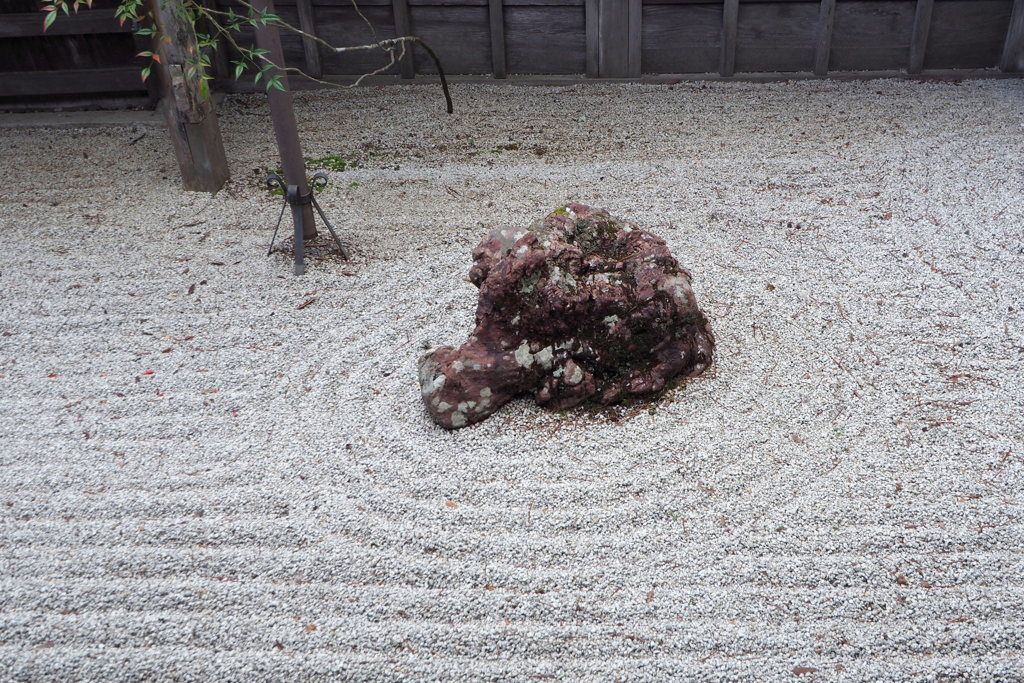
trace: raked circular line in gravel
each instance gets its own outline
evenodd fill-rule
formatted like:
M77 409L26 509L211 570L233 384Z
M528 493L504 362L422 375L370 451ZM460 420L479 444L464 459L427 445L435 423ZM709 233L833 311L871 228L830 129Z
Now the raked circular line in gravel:
M229 97L220 118L234 178L217 196L181 192L167 137L126 128L0 131L5 189L0 209L0 678L17 680L600 679L901 680L961 676L975 681L1024 679L1024 324L1024 80L937 83L895 81L525 87L455 85L456 115L445 117L436 87L416 86L296 95L305 155L335 169L321 201L356 257L349 263L315 252L303 277L292 277L287 253L263 256L279 206L261 181L278 163L263 97ZM471 327L476 291L466 280L472 247L490 226L525 225L574 199L602 207L664 237L687 269L718 338L717 364L656 404L552 414L519 400L481 424L451 434L434 426L420 403L415 364L425 348L460 342Z

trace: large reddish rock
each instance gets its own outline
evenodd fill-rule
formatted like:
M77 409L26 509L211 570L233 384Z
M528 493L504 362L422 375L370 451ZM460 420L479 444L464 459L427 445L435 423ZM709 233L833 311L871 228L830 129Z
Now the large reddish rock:
M678 265L663 239L611 216L604 210L573 204L557 210L527 230L502 229L491 232L474 250L470 280L480 289L474 332L460 348L442 347L421 358L419 369L422 397L434 421L450 430L484 420L514 396L530 391L540 405L553 409L567 409L591 399L611 405L625 397L658 394L673 378L698 375L712 363L714 340L708 321L698 307L690 282L690 274Z

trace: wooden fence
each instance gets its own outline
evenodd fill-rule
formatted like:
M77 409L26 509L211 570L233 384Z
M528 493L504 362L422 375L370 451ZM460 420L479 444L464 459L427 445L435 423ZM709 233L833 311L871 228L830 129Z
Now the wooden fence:
M489 74L500 79L507 74L585 74L590 77L635 78L645 74L716 74L727 77L737 74L773 72L827 74L846 71L909 72L989 69L1003 66L1004 71L1019 71L1024 34L1024 1L1015 0L729 0L710 2L696 0L359 0L364 14L382 37L411 31L432 45L450 74ZM278 0L277 9L287 21L338 46L371 42L374 37L347 0ZM294 36L283 38L286 60L316 77L361 74L379 67L382 61L371 54L337 55ZM414 57L390 72L407 78L435 71L428 60Z
M115 97L122 101L146 103L149 91L140 78L141 61L132 58L142 48L128 26L122 27L114 18L115 0L95 0L93 9L69 16L61 16L44 34L41 4L36 0L0 0L0 106L44 100L51 103L66 97L80 103L85 98L109 99Z
M277 10L284 20L335 45L354 45L403 34L417 34L437 51L448 74L484 74L501 79L510 74L579 75L595 78L637 78L644 74L743 76L751 74L824 75L855 71L888 75L930 73L1024 72L1024 0L565 0L358 0L359 12L349 0L277 0ZM0 103L29 97L117 93L144 96L138 73L142 60L132 58L138 45L113 19L113 0L97 0L96 9L60 19L44 37L36 0L0 0ZM325 80L342 80L380 68L380 55L366 52L339 55L310 40L282 32L286 63ZM433 64L417 52L383 73L397 79L433 74ZM230 77L234 48L226 44L217 53L218 84L225 89L246 89ZM227 10L233 0L204 0L215 9ZM237 40L244 45L252 40L244 32Z

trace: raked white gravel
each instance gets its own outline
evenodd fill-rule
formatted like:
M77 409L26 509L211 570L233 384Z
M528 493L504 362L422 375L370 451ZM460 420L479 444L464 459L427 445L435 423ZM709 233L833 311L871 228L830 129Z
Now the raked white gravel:
M278 164L265 102L258 96L230 97L220 118L234 179L216 196L183 192L165 133L154 128L0 129L0 680L326 680L349 679L842 680L1024 680L1024 80L955 83L894 81L536 87L457 85L455 116L445 116L437 87L415 86L299 94L296 109L307 157L358 159L319 196L356 258L314 254L304 277L291 276L288 254L263 255L280 206L260 182ZM472 247L491 225L526 225L568 200L595 204L663 236L686 267L718 337L717 365L655 405L551 415L522 399L476 427L450 433L434 427L420 403L415 364L425 347L461 343L471 328L476 290L465 280Z

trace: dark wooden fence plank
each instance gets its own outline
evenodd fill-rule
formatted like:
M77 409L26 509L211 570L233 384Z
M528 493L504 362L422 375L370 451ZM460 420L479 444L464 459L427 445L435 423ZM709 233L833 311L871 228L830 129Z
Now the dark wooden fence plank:
M320 57L320 46L314 39L303 36L302 40L305 60L305 73L317 79L323 75L322 65ZM311 0L297 0L296 4L299 18L299 27L303 32L313 35L317 35L315 16Z
M819 16L817 26L814 67L814 74L818 76L825 76L828 72L833 32L835 9L835 0L821 0Z
M411 25L410 13L407 0L392 0L392 4L395 30L398 36L404 36L413 35L413 31ZM410 44L407 48L404 55L399 64L400 73L403 78L413 78L416 72L415 65L415 60L413 52L413 48Z
M829 60L829 71L876 70L899 68L905 66L910 45L915 5L914 0L849 0L836 3Z
M737 35L737 27L739 7L739 0L725 0L722 13L721 50L719 72L721 76L732 76L735 72L736 43Z
M432 47L437 54L446 72L468 74L491 74L490 35L488 5L456 6L443 7L432 5L410 5L412 32ZM420 59L417 68L418 73L435 73L436 69L431 60Z
M1024 0L1015 0L1000 60L1000 69L1005 72L1024 72Z
M492 73L496 79L503 79L507 75L503 0L490 0L489 9L489 14L491 45Z
M47 95L65 95L136 92L144 91L138 66L127 67L50 71L6 72L0 75L0 97L29 97Z
M1013 6L1012 0L940 0L934 5L923 69L993 68L999 64Z
M320 5L314 1L317 23L317 33L333 46L348 46L366 44L374 41L373 34L352 8L351 4L344 6ZM321 61L324 74L356 74L369 73L387 64L386 56L380 51L362 51L340 54L325 48L321 53ZM363 14L375 27L379 38L391 38L397 35L391 1L385 6L360 6ZM282 34L282 43L286 60L289 64L293 58L303 59L301 50L296 54L293 42ZM286 15L288 8L276 2L279 14ZM396 66L383 73L398 74L400 69Z
M642 48L644 69L648 73L696 73L717 72L720 68L720 44L722 25L722 5L712 4L669 6L644 4L644 9Z
M585 11L586 56L586 75L593 78L600 77L600 7L599 0L586 0Z
M507 68L510 73L523 74L581 74L587 70L586 18L583 6L565 6L543 7L505 4L504 13L504 27ZM552 45L557 45L558 49L552 49Z
M115 17L113 10L84 10L69 16L61 16L44 33L43 24L44 16L42 12L32 13L0 14L0 39L9 38L25 38L30 37L120 33L131 32L131 26L127 23L122 27Z
M808 71L815 62L818 18L820 6L809 2L791 2L754 3L740 2L737 32L736 67L737 72L769 72L776 71L793 72Z
M622 0L599 0L599 72L602 77L622 78L629 76L629 47L628 43L629 15L629 5Z

